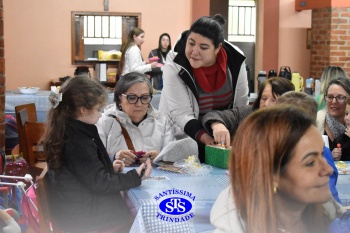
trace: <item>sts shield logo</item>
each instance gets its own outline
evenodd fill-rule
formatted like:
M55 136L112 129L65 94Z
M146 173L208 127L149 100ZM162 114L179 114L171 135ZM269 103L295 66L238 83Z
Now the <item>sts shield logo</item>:
M184 190L174 189L169 189L171 190L166 190L160 193L154 197L158 204L158 208L159 210L156 217L161 220L169 222L180 222L187 221L194 217L194 204L195 196L191 193Z

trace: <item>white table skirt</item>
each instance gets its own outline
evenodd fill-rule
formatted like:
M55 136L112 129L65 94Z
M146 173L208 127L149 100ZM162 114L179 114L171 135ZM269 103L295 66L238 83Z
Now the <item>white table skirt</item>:
M142 181L142 185L138 187L130 189L127 193L128 197L138 212L131 229L130 233L143 232L211 232L214 230L214 226L210 224L210 211L219 193L229 185L229 177L225 172L227 170L213 167L211 174L197 176L181 174L166 171L162 171L154 167L151 176L165 176L170 179L160 181L156 180L148 181L146 180ZM158 211L159 212L158 206L153 196L155 196L163 191L173 188L190 192L196 197L194 203L195 209L194 211L195 217L189 221L179 222L166 222L155 217ZM128 170L131 168L125 168Z

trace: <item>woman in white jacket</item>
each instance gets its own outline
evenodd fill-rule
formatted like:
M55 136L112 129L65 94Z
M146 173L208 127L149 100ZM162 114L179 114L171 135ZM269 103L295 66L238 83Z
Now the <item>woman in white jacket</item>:
M205 16L200 18L192 24L190 30L183 32L173 49L168 53L166 62L163 68L163 87L159 110L168 116L179 130L176 136L180 138L187 135L198 142L199 154L200 161L204 161L204 145L213 144L215 140L206 133L201 123L201 119L204 114L212 110L220 110L233 108L233 106L242 106L248 104L248 87L247 74L245 64L245 57L242 51L225 40L222 25L226 22L220 14L213 17L209 17Z
M125 45L122 49L122 54L118 73L122 76L130 72L136 71L142 73L144 73L152 70L152 68L156 68L157 62L143 61L141 50L141 46L144 42L145 33L142 29L138 28L134 28L134 29L130 31L128 36L128 40Z
M125 128L129 135L135 150L136 151L145 151L144 158L147 158L150 154L152 161L169 142L176 141L168 119L151 106L150 102L152 98L152 85L145 75L137 72L132 72L125 75L117 84L115 89L114 98L115 104L110 105L105 108L103 116L98 121L97 126L100 137L103 143L112 159L125 159L125 165L129 166L134 163L137 157L128 147L122 131L121 125Z

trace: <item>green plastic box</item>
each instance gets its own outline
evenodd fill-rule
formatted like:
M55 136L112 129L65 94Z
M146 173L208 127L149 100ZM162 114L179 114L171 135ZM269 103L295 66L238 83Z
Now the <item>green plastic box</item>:
M231 147L230 149L222 148L222 147L206 145L205 150L205 163L217 167L226 169L228 168L228 164L229 158L231 154Z

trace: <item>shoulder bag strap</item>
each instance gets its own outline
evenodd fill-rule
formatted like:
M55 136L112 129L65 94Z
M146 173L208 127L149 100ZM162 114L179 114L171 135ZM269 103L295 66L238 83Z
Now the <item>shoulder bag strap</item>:
M129 135L127 131L123 125L122 127L122 125L117 117L113 115L109 114L108 116L115 118L116 121L120 124L122 131L122 133L124 137L129 150L135 151L133 144Z

